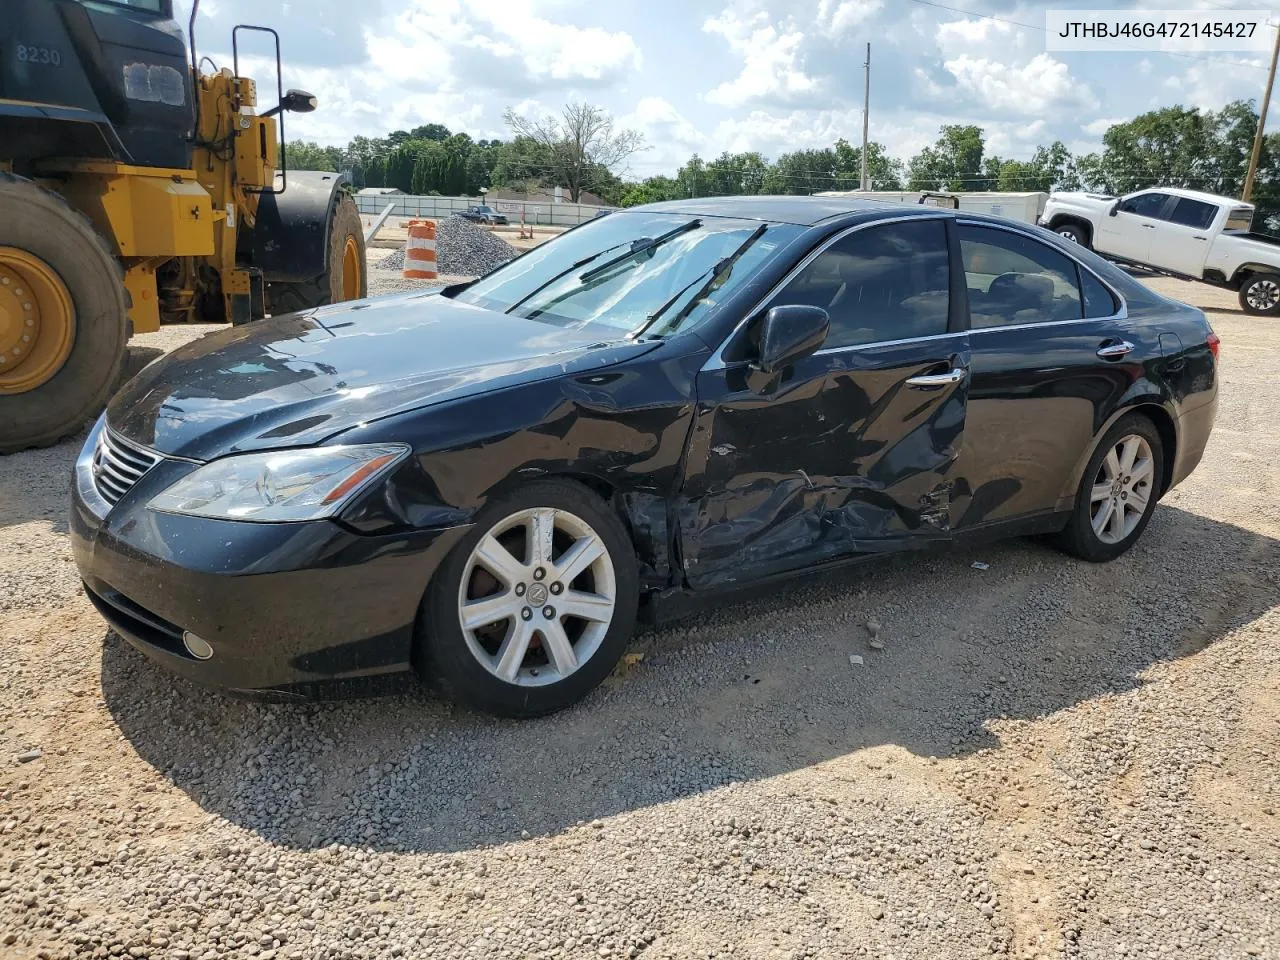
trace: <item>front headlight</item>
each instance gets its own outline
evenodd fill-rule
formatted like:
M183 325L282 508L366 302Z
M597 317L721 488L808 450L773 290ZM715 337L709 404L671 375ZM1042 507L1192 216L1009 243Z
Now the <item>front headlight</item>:
M409 453L409 446L401 444L326 447L229 456L206 464L155 496L147 506L156 511L231 520L271 522L314 520L334 516L349 500Z

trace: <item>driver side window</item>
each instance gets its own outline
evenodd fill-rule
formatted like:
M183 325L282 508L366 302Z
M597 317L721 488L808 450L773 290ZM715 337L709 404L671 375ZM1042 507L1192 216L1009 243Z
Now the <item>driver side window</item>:
M939 218L915 219L857 229L835 242L801 270L768 305L773 306L796 304L817 306L827 310L831 327L824 348L834 348L921 337L946 333L949 313L949 256L944 224Z

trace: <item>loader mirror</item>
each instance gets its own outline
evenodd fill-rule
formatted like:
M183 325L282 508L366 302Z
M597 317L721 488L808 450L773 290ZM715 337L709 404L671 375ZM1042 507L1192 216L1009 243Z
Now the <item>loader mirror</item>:
M284 94L280 104L280 109L284 111L302 113L313 112L317 107L317 99L315 95L301 90L291 89Z

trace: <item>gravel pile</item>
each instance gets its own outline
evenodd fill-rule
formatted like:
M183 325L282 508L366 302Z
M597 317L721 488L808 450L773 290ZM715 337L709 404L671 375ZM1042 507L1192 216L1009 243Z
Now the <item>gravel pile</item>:
M759 591L690 620L636 636L633 662L578 708L544 720L513 724L454 710L408 682L372 702L260 705L194 687L163 672L110 633L76 588L61 525L73 445L6 458L0 477L0 584L16 573L0 633L0 957L339 960L350 958L866 958L1124 960L1280 958L1280 439L1272 426L1280 343L1253 318L1214 314L1224 344L1220 422L1200 470L1161 504L1140 547L1111 565L1085 565L1023 540L963 553L890 558L873 566Z
M437 222L436 244L438 271L443 274L467 276L481 276L504 264L519 254L518 250L485 228L455 215ZM402 270L404 263L404 250L400 249L378 261L377 267L386 270Z

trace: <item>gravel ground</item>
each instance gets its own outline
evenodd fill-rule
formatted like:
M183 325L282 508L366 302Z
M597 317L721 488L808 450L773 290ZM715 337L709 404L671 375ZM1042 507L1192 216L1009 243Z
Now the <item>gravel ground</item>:
M520 251L487 229L457 216L451 216L437 222L436 246L438 267L441 273L477 276L484 275L518 255ZM377 267L384 270L401 271L404 264L404 249L399 249L377 261Z
M728 601L689 622L637 635L630 663L578 708L542 721L510 724L451 709L410 683L380 700L274 707L231 699L169 677L111 634L79 592L64 538L65 486L76 443L0 460L0 901L0 956L208 958L558 957L1189 958L1280 957L1280 778L1280 548L1279 325L1226 310L1211 317L1222 338L1222 407L1205 463L1159 507L1140 547L1110 566L1086 566L1025 540L969 552L897 559ZM1207 307L1234 303L1217 290L1160 280L1151 284ZM200 330L171 330L136 339L137 350L167 349Z

